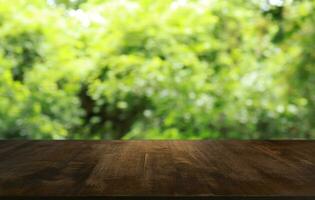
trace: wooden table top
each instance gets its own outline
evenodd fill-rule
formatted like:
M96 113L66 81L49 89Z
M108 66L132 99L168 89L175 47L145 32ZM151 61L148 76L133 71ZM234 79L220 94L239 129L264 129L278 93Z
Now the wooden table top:
M56 199L115 199L131 197L168 199L174 197L197 199L225 199L225 197L248 199L259 197L270 199L282 197L284 198L315 199L315 141L0 141L0 199L33 199L45 197Z

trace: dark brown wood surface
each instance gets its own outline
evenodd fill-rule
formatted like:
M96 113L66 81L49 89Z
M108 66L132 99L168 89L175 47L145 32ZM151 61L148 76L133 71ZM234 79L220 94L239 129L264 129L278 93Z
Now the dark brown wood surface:
M29 199L45 197L65 199L100 199L136 197L145 197L166 198L177 197L215 199L225 199L225 197L238 197L245 198L263 197L267 198L288 197L315 199L315 141L0 141L0 199L18 198Z

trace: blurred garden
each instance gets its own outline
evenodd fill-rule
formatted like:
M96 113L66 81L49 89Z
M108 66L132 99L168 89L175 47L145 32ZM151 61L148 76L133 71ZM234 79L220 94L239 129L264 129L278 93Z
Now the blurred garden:
M315 0L99 0L0 0L0 139L20 138L27 139L243 139L315 139Z

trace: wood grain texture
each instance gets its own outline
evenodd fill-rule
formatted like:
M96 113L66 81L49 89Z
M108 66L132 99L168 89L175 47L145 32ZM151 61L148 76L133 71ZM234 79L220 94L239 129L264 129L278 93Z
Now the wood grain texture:
M123 199L129 197L168 199L174 197L197 199L231 199L238 198L247 199L262 198L269 199L276 198L315 199L315 141L0 141L0 199L39 199L43 197L55 199Z

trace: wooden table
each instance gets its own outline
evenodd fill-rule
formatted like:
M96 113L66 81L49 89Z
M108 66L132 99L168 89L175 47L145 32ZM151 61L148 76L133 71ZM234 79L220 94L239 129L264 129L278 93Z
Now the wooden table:
M0 199L132 199L169 199L173 198L182 199L315 199L315 141L0 141Z

